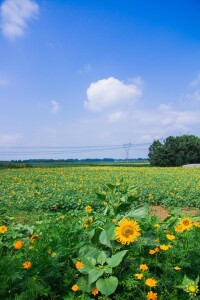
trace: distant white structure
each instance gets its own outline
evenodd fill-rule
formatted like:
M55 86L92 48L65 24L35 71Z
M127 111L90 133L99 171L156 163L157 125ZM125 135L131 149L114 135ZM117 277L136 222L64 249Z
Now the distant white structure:
M181 167L190 168L200 168L200 164L186 164L188 165L184 165Z

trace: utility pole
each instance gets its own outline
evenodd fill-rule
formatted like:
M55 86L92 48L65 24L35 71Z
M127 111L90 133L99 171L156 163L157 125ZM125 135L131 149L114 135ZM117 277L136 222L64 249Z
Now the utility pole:
M132 144L130 143L126 143L128 144L123 144L125 150L126 156L125 160L126 159L127 161L129 158L129 153L130 149L132 146Z

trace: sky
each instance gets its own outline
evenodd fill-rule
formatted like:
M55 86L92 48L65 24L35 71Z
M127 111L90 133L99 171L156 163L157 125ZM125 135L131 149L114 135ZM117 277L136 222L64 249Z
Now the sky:
M200 0L170 0L166 1L154 0L48 0L0 0L0 160L15 159L46 158L102 158L106 157L121 158L147 157L149 145L156 139L164 139L170 135L176 136L186 134L200 135Z

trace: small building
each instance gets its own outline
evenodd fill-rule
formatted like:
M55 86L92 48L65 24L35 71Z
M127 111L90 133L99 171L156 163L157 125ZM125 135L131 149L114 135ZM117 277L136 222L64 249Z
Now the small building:
M181 167L190 168L200 168L200 164L186 164L188 165L184 165Z

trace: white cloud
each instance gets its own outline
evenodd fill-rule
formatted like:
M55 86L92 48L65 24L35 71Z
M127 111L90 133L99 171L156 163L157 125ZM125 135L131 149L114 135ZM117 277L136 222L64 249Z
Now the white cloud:
M11 144L15 143L23 138L23 135L21 134L15 133L17 134L7 135L9 134L4 134L0 135L0 145L5 146L7 146Z
M100 80L96 82L91 83L88 89L87 90L87 100L84 104L87 109L95 111L100 111L109 107L113 107L119 104L127 103L129 101L131 102L136 100L142 93L140 86L137 84L126 84L123 82L113 77L108 77L110 78Z
M58 102L53 100L51 102L51 111L52 113L56 113L60 110L60 106Z
M33 0L4 0L0 7L1 21L1 28L3 33L7 38L12 39L23 36L24 32L27 27L27 22L32 19L37 15L39 11L39 7L35 1Z
M199 102L200 102L200 90L197 89L197 91L196 89L193 93L186 95L186 99L190 101Z
M191 88L192 87L196 87L200 85L200 74L198 74L197 78L190 83Z
M124 112L120 111L112 113L111 112L108 116L108 121L111 122L116 122L122 120L126 117L126 114Z

